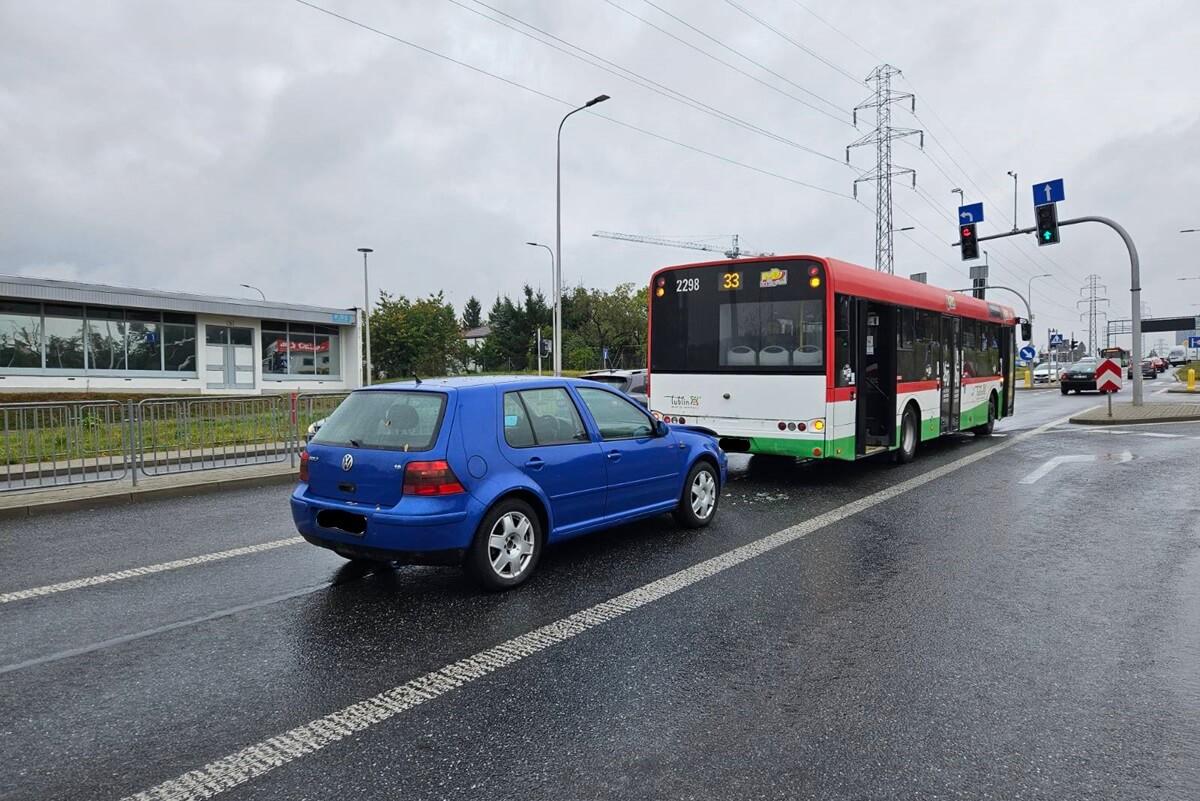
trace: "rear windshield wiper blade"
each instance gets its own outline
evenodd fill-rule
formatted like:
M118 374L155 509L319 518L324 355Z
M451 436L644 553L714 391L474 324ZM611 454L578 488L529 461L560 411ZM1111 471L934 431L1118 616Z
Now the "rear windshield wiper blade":
M349 439L348 442L351 446L356 448L360 448L361 446L360 442L354 439Z

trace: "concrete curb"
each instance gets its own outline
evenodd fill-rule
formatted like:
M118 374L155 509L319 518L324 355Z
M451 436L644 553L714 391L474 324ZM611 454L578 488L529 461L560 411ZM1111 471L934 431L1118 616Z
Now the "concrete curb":
M282 472L194 482L156 487L123 488L120 492L102 492L91 496L79 498L37 500L36 493L24 504L0 508L0 520L18 519L52 513L141 503L153 500L175 498L227 490L244 489L295 483L295 471Z
M1200 409L1195 414L1185 415L1176 415L1157 417L1131 418L1109 417L1099 418L1073 417L1069 419L1069 423L1080 425L1102 426L1111 425L1132 425L1158 423L1185 422L1200 422Z

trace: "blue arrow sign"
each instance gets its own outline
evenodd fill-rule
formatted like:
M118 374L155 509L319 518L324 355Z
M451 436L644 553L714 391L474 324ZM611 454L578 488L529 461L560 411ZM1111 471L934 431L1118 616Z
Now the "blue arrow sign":
M959 224L964 224L979 223L984 221L984 217L983 202L960 206L958 210Z
M1026 361L1030 361L1036 358L1036 349L1032 346L1025 346L1018 352L1021 358Z
M1033 187L1033 194L1034 206L1037 206L1060 202L1065 200L1065 193L1064 182L1062 178L1036 184Z
M1060 333L1051 333L1049 341L1052 346L1064 344L1064 335Z

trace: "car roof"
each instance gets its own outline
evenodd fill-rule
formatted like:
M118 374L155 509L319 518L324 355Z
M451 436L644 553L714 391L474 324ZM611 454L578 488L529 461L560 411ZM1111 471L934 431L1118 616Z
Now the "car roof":
M422 380L418 385L411 379L406 381L377 384L355 390L360 392L373 391L410 391L455 392L485 387L510 388L532 388L538 386L560 386L570 384L594 387L599 383L581 378L546 376L514 375L485 375L431 378Z

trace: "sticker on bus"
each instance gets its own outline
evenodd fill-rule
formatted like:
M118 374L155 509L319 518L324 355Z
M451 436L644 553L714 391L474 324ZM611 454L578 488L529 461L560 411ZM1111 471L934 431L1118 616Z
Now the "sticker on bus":
M767 288L787 285L788 281L788 273L785 269L775 268L766 271L762 271L760 275L760 288Z

